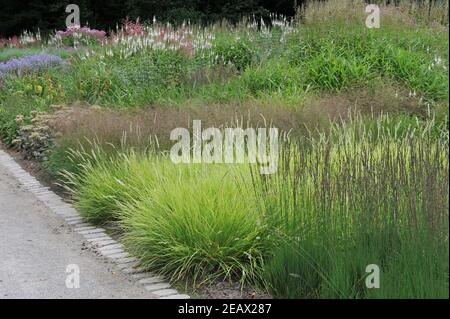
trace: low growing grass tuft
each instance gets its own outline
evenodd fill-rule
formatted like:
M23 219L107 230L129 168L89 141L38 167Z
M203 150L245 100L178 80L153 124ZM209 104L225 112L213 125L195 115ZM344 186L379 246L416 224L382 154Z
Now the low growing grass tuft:
M117 220L123 231L123 241L131 252L138 256L142 266L167 277L174 281L183 281L195 284L209 283L215 280L234 280L243 283L256 283L262 266L263 252L265 247L262 235L262 226L255 207L254 194L251 189L242 187L239 181L250 177L247 170L218 165L212 166L199 165L189 166L177 166L165 158L152 155L143 156L130 153L114 157L105 157L100 150L94 155L83 154L80 174L65 173L67 184L72 190L76 206L87 219L96 223L105 223Z

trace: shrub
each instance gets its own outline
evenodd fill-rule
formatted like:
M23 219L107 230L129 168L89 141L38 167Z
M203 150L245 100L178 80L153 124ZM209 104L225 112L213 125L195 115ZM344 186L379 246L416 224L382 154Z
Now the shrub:
M31 124L32 114L33 112L48 111L48 107L46 103L40 99L30 101L30 98L20 92L16 92L13 94L7 95L0 105L0 135L8 145L12 145L15 138L16 140L20 125L27 125ZM18 115L23 116L23 120L20 123L16 121Z
M35 112L31 112L31 124L27 125L23 125L24 117L21 115L17 115L16 121L19 126L17 133L17 137L12 141L13 146L21 150L25 157L26 158L31 159L46 160L51 146L53 142L52 133L48 125L48 123L51 118L52 117L45 113L40 113L33 111Z

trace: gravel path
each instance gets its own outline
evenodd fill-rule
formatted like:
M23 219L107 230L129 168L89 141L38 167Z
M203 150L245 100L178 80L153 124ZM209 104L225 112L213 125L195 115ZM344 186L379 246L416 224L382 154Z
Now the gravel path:
M144 289L128 275L120 272L115 266L104 259L95 255L92 251L85 249L83 237L70 229L61 217L55 214L29 191L25 190L11 174L0 158L0 299L5 298L155 298L153 294ZM70 274L65 272L69 263L78 265L80 272L79 280L80 288L66 288L66 279Z

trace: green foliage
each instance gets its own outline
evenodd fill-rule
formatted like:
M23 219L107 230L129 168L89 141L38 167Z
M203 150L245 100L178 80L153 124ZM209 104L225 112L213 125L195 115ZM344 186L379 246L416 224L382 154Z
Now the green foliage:
M244 39L237 39L230 41L217 41L214 46L213 53L217 60L217 62L225 64L231 63L239 70L243 70L247 67L251 65L255 58L255 51L251 49L251 44Z
M216 279L229 279L238 280L242 283L255 282L262 263L263 246L262 231L259 226L251 190L239 188L238 182L245 170L231 170L224 166L178 166L163 158L140 156L130 154L117 157L109 157L99 150L92 153L74 153L73 156L84 157L78 166L82 169L76 174L67 171L64 175L76 201L76 206L87 219L96 223L103 223L118 220L124 231L124 241L132 252L139 257L142 266L167 276L175 281L184 280L199 284L210 282ZM248 199L243 202L242 195Z
M226 167L177 167L171 164L152 163L153 169L145 162L139 164L140 172L143 166L159 171L154 182L145 182L146 188L141 191L136 201L127 203L124 208L122 222L125 228L125 242L139 256L143 266L167 276L175 281L182 280L199 284L211 282L217 279L230 279L246 283L254 283L262 262L263 242L256 212L253 206L252 193L237 186L238 175Z
M3 90L7 94L16 91L33 90L34 85L42 86L46 95L44 80L53 83L54 88L61 84L60 96L50 96L47 103L54 103L56 99L68 102L80 100L95 104L122 107L137 107L155 103L170 104L174 102L181 103L190 99L202 100L209 103L239 101L255 97L282 97L287 100L294 100L309 91L317 92L347 90L355 86L368 86L376 79L385 79L407 88L418 97L430 102L448 101L448 38L445 32L421 25L401 29L398 25L386 22L380 30L367 28L356 20L333 21L302 24L277 25L272 28L263 27L259 30L251 25L201 29L192 26L189 32L181 31L176 36L183 35L190 46L174 49L160 48L161 42L154 48L148 47L137 49L140 45L138 39L122 41L120 45L83 47L69 60L71 65L59 70L49 70L45 76L6 79ZM197 44L210 41L210 47ZM4 56L19 53L12 51Z
M70 157L70 150L77 148L76 142L74 145L73 141L63 139L63 140L58 141L58 145L54 145L49 151L49 156L42 164L45 170L50 176L56 180L61 179L61 172L68 171L74 173L79 172L79 168L78 163L74 162Z
M4 48L0 50L0 62L3 62L8 60L12 58L18 58L23 56L42 53L46 53L50 54L57 55L63 58L68 58L70 57L72 53L68 51L64 50L48 49L44 49L37 47L32 47L28 48Z
M387 26L381 30L368 29L363 26L352 25L349 30L341 31L350 27L345 24L326 24L325 26L309 25L301 30L300 41L288 47L285 55L291 64L299 66L304 71L305 81L319 89L339 89L351 87L355 83L367 84L375 78L380 76L393 78L402 83L406 83L412 90L416 90L431 99L448 99L448 76L444 60L448 55L448 50L435 43L436 38L446 41L441 34L431 37L428 29L417 29L413 31L401 31L401 35L395 27L391 29Z
M24 118L21 124L25 125L30 124L32 112L44 111L48 110L46 103L40 99L35 99L34 103L30 103L30 99L26 96L24 96L18 92L14 94L5 97L4 101L1 102L0 107L0 135L4 142L10 145L17 136L19 127L19 124L16 120L17 116L21 114Z
M109 155L97 148L72 154L79 164L77 173L66 172L67 185L72 191L78 207L88 219L97 223L116 221L122 228L125 245L140 259L142 266L178 281L204 284L219 279L231 279L268 289L275 297L298 298L374 298L387 297L424 298L448 296L448 140L446 128L434 122L385 117L365 120L357 117L344 125L332 125L330 133L282 144L279 167L276 175L260 175L256 168L249 173L245 166L205 165L175 165L163 156L135 154L131 152ZM381 289L374 291L365 287L366 267L376 263L381 269Z
M76 59L71 68L54 75L61 82L68 99L73 100L84 100L91 103L107 105L143 105L154 101L164 96L168 90L176 90L186 76L189 66L193 60L181 52L175 51L154 50L144 52L125 60L117 58L106 58L102 55L83 60Z
M283 61L270 61L266 64L258 67L248 69L243 73L240 81L244 87L248 90L251 95L255 96L269 92L273 93L278 92L284 92L288 93L291 88L302 87L303 83L301 82L304 80L303 75L299 69L290 66Z
M376 119L372 126L367 126L358 119L341 127L334 126L329 135L283 145L279 169L274 176L257 176L254 183L262 210L266 215L269 228L277 243L266 263L263 275L269 289L275 296L295 298L365 298L369 297L412 298L448 298L448 253L441 253L448 250L448 129L440 126L440 134L436 134L436 124L432 121L404 129L387 118ZM366 265L377 264L381 270L381 287L376 291L368 290L365 285Z
M163 155L133 153L126 149L102 149L94 144L83 149L75 136L63 137L53 146L44 167L55 176L62 172L63 180L84 217L96 224L115 223L122 229L124 242L146 268L171 278L198 284L212 282L217 279L235 280L267 289L276 297L301 298L413 298L448 297L448 31L421 24L390 23L387 18L380 30L368 29L357 19L344 17L258 29L256 25L216 26L204 29L186 27L184 36L196 35L181 46L165 47L167 39L142 48L138 37L119 44L91 45L72 54L62 51L56 53L68 59L67 67L40 71L36 74L3 78L0 82L0 136L10 145L20 130L16 115L22 115L21 124L30 124L35 111L50 111L49 105L80 100L104 106L131 108L156 103L167 105L195 100L209 104L257 99L297 101L307 93L316 94L372 87L377 80L393 83L421 99L429 114L436 114L435 122L404 115L394 117L351 119L344 125L331 124L331 129L282 145L278 172L273 176L261 176L243 167L216 165L175 166ZM382 288L368 291L365 286L365 266L378 263L382 272ZM0 61L33 52L38 48L8 49L0 51ZM180 7L167 14L168 19L193 16L201 21L203 14ZM147 6L141 1L134 1L138 11ZM225 6L222 12L231 13L234 9ZM161 4L144 2L158 9ZM239 3L248 9L254 3Z
M113 158L108 157L104 151L94 146L90 153L84 153L82 146L77 150L69 150L66 154L72 163L75 170L71 171L65 170L60 173L63 177L67 190L71 193L76 203L76 207L86 219L96 224L100 224L111 221L117 220L119 211L118 205L126 196L127 188L123 182L127 178L128 172L127 167L122 165Z

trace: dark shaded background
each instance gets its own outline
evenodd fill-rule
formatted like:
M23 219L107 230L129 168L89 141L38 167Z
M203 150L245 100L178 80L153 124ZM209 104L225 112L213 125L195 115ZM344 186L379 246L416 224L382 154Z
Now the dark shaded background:
M126 17L135 18L139 17L143 20L149 20L156 16L159 21L169 21L173 23L179 23L184 20L206 23L224 18L230 21L237 21L243 16L254 14L258 17L267 18L270 12L276 12L288 16L293 16L295 12L294 8L295 4L299 5L307 0L281 0L277 1L261 0L127 0L14 0L0 0L0 37L6 37L19 34L24 30L36 31L38 27L44 34L52 30L65 28L65 21L66 17L65 8L68 4L73 3L79 5L81 13L81 21L83 25L87 23L93 28L108 30L115 28L116 24Z

